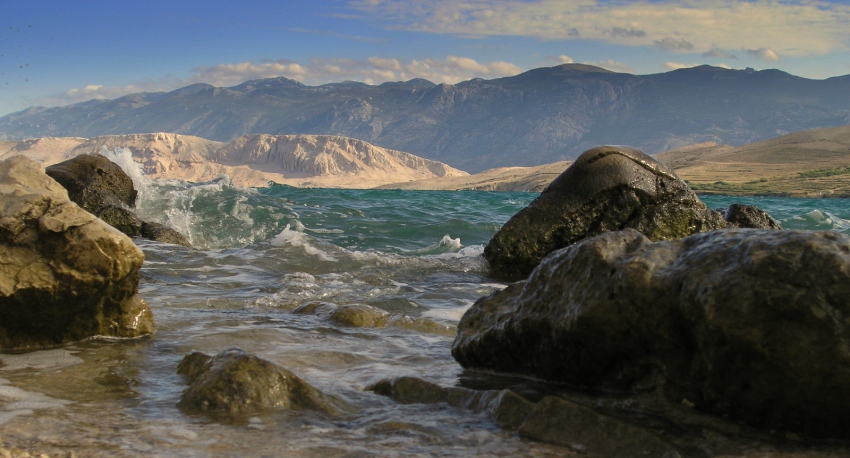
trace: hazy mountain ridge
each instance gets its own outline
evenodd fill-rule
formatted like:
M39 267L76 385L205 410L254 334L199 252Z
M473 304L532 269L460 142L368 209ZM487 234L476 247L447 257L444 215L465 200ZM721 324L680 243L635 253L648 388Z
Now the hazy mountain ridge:
M282 77L249 81L226 89L198 84L166 93L139 93L112 100L87 102L60 108L32 108L0 118L0 139L57 136L97 137L102 135L153 132L172 132L227 142L245 134L321 134L357 138L379 146L407 152L473 172L500 166L536 165L574 158L586 149L601 144L627 144L651 153L708 141L735 146L809 128L850 124L850 75L822 80L803 79L777 70L734 70L705 66L643 76L612 72L588 65L568 64L554 67L534 69L516 76L486 80L480 78L450 85L418 80L377 85L351 82L309 86Z
M131 150L135 161L141 164L148 176L158 179L177 179L189 181L209 181L226 173L234 184L245 186L264 186L270 181L297 186L367 188L383 184L448 176L465 176L466 172L403 152L377 147L364 141L335 136L295 135L282 136L260 135L242 136L228 143L209 140L193 136L168 133L152 133L103 136L90 139L77 137L49 138L0 142L0 160L23 153L47 166L81 154L124 148Z

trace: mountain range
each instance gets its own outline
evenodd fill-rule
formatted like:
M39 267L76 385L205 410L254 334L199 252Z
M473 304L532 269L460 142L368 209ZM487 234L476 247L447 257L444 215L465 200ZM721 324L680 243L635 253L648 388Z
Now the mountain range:
M171 132L227 142L247 134L291 135L298 134L343 136L360 139L380 147L404 151L474 173L496 167L537 165L572 159L588 148L603 144L626 144L651 154L696 143L710 142L736 146L806 129L850 124L850 75L818 80L802 78L777 70L739 70L702 66L649 75L617 73L589 65L567 64L531 70L515 76L485 80L477 78L452 85L435 83L420 79L376 85L348 82L309 86L282 77L249 81L227 88L196 84L170 92L138 93L111 100L95 100L62 107L35 107L0 117L0 138L80 137L157 132Z

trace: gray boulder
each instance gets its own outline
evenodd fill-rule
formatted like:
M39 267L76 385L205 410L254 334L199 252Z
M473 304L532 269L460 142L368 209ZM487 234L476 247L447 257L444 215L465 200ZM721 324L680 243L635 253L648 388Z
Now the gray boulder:
M582 389L634 393L654 390L673 402L693 405L696 409L742 422L767 431L791 432L813 437L850 438L850 348L850 331L845 317L850 316L850 237L841 233L736 229L698 234L675 241L653 242L636 230L628 229L595 237L550 254L527 279L477 301L460 322L451 353L463 367L515 373L561 382Z
M96 336L135 337L152 334L154 329L153 316L147 304L137 295L140 269L145 257L128 237L102 222L69 200L66 190L43 172L39 164L23 156L15 156L0 163L0 286L0 349L17 349L46 347Z
M694 233L727 227L719 213L708 208L673 171L637 149L618 146L601 146L586 151L557 178L530 204L510 219L494 236L485 248L484 255L488 262L493 276L506 279L525 278L548 253L594 235L633 227L653 240L667 240L680 238Z
M178 373L184 376L189 385L182 394L177 407L191 413L203 413L233 419L241 419L254 414L274 409L307 410L317 411L330 415L341 415L350 411L350 406L340 399L324 394L286 369L236 348L231 348L212 357L196 352L187 355L178 366Z

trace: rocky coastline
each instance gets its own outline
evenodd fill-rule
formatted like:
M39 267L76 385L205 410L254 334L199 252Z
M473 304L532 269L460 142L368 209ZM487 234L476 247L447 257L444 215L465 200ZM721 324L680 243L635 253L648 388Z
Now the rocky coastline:
M365 389L400 403L443 404L489 416L498 426L528 440L552 443L580 456L712 457L725 441L706 432L800 448L811 441L829 441L844 449L850 440L850 338L844 317L850 315L850 237L838 233L783 231L772 217L755 207L734 205L720 211L708 208L671 169L633 148L604 146L587 151L534 201L502 227L483 252L494 277L514 281L506 288L479 299L462 317L450 352L466 372L458 386L444 387L412 376L378 380ZM154 334L153 314L138 293L139 269L145 257L128 236L144 236L144 224L131 213L136 192L106 158L81 156L43 171L38 163L18 155L0 163L0 189L4 197L0 215L0 349L28 351L99 336L138 338ZM175 369L187 385L176 405L185 413L224 423L243 422L251 415L282 409L344 419L365 408L322 392L287 369L233 347L215 355L190 352ZM424 321L413 322L368 305L336 306L316 302L291 311L348 327L437 326ZM0 456L31 456L21 449L4 449L0 442Z

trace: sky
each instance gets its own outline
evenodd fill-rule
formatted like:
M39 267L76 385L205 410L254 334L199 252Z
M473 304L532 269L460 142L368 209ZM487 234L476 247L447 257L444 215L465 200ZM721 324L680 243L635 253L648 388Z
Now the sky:
M168 91L199 82L227 88L250 79L284 76L312 86L350 80L376 84L420 78L451 84L477 77L486 79L514 75L531 69L569 63L593 64L619 73L652 74L703 64L730 68L779 69L804 78L821 79L850 74L850 0L343 0L277 1L165 0L0 0L0 116L35 106L60 106L95 99L110 99L137 92Z

